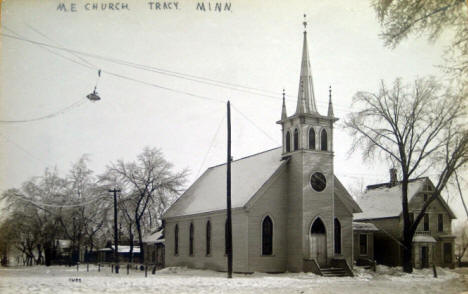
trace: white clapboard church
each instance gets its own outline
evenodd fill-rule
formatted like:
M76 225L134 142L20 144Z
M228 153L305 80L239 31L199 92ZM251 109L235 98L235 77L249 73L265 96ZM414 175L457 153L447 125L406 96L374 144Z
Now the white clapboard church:
M317 110L307 45L307 32L304 31L301 68L296 111L288 117L283 95L281 119L277 123L282 126L283 146L233 161L232 170L233 272L284 272L319 271L332 266L350 269L353 257L353 239L352 226L353 214L362 211L334 174L333 125L337 120L334 116L330 97L327 115L320 115ZM165 230L165 266L185 266L204 269L227 270L225 247L226 201L226 164L210 167L164 214Z

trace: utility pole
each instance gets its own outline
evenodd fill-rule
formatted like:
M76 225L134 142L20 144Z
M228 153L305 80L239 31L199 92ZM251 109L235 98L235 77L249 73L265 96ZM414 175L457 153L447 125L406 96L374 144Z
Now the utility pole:
M231 153L231 131L230 104L230 100L227 103L227 232L226 236L227 238L226 242L227 256L228 278L232 278L232 264L233 258L232 249L232 230L231 207L231 159L232 161Z
M113 194L114 198L114 250L115 248L114 255L114 261L116 264L115 269L115 273L118 274L119 272L119 268L118 243L118 237L117 218L117 193L122 191L119 189L114 188L114 189L108 191Z

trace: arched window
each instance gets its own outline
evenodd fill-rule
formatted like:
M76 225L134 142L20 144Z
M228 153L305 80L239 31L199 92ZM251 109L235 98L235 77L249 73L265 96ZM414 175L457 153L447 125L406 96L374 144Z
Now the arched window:
M178 245L179 237L179 229L177 224L176 224L174 232L174 254L177 255L178 255L178 251L179 245L178 247L179 243Z
M315 132L313 128L310 128L309 131L309 149L315 150Z
M291 146L290 141L291 141L290 138L290 134L289 130L286 134L286 138L285 141L286 139L285 145L286 143L286 152L290 152L291 151L290 144Z
M211 224L209 220L206 225L206 255L210 255L211 253Z
M296 128L294 131L294 151L298 150L299 148L299 136L298 131Z
M273 243L273 223L270 217L266 216L263 221L262 224L262 255L272 255Z
M190 224L189 235L189 255L192 256L193 256L193 252L194 252L193 248L194 244L193 245L194 235L194 228L193 223Z
M327 142L327 133L325 129L324 128L321 132L321 149L322 151L326 151L328 149L327 146L328 145Z
M336 218L335 217L334 224L334 233L335 243L334 241L335 254L341 254L341 225L338 219Z
M320 218L317 218L314 222L311 228L311 234L325 234L326 232L325 226Z

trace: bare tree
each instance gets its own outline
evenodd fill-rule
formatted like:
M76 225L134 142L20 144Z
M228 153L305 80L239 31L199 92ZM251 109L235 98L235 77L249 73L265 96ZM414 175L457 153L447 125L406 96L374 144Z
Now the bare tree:
M44 262L49 265L57 250L56 239L69 239L72 243L72 250L76 259L83 244L88 251L93 249L98 233L107 221L107 212L110 202L101 196L102 192L95 182L91 170L87 168L87 157L83 156L72 167L69 175L65 178L60 177L56 169L46 169L42 176L33 178L25 182L20 189L11 189L4 192L0 198L7 200L7 209L10 213L6 221L16 225L15 236L16 247L24 253L28 261L34 259L36 263Z
M372 4L376 12L383 29L381 34L386 46L393 48L406 38L411 34L421 34L426 33L429 40L434 41L438 39L443 31L449 31L453 39L447 50L449 58L449 69L459 77L466 79L462 81L466 84L468 72L468 3L464 0L427 0L423 1L415 0L372 0Z
M432 78L417 79L413 85L403 85L400 79L396 80L390 89L382 82L378 93L358 92L353 98L353 104L362 110L350 114L344 125L349 129L354 140L352 150L362 149L364 158L371 158L375 155L384 156L393 166L398 166L401 173L403 230L403 267L405 272L412 272L412 240L417 227L430 203L438 197L455 171L464 166L467 161L468 135L464 121L466 117L465 107L462 95L443 89L442 85ZM417 177L426 173L429 168L434 175L435 191L424 204L413 223L410 220L408 209L408 183L411 177Z
M456 249L455 256L460 267L463 258L466 253L468 249L468 223L464 223L460 224L460 226L454 230L455 236L456 234L455 245Z
M110 165L105 174L101 176L101 182L112 184L117 183L122 191L121 198L126 197L122 200L128 201L131 198L133 207L132 216L135 223L140 249L142 259L144 258L143 235L148 227L143 225L159 221L163 211L175 200L180 193L186 178L187 171L177 172L172 172L172 164L165 160L160 150L153 148L146 147L135 162L126 162L120 160ZM148 232L152 231L150 226Z

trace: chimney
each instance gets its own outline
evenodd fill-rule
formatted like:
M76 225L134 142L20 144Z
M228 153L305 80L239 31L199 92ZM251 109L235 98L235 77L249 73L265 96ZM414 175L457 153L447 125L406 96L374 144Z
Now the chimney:
M389 170L390 174L390 183L389 181L390 186L395 186L397 182L397 172L396 168L392 168Z

